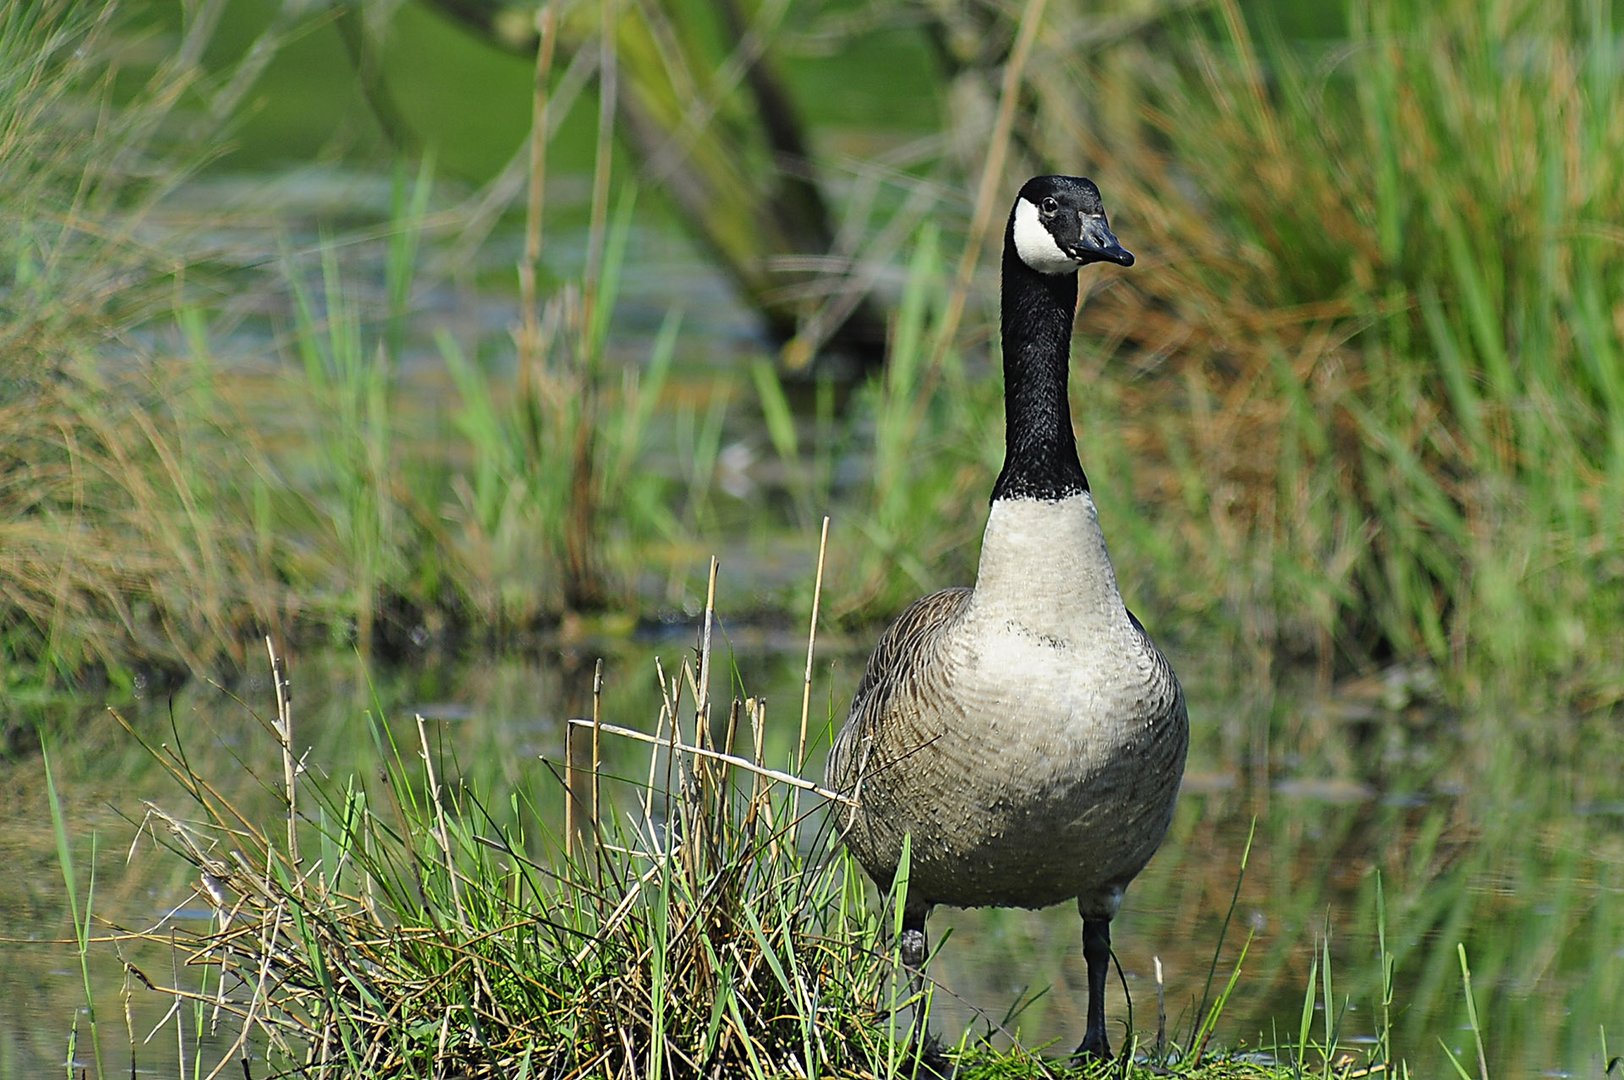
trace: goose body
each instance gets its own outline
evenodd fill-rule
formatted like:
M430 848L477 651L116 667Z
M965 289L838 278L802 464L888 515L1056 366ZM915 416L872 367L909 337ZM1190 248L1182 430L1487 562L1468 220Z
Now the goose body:
M1108 1058L1103 1008L1110 921L1128 884L1150 860L1170 824L1189 739L1184 697L1172 669L1123 602L1072 431L1066 388L1078 266L1094 261L1133 262L1110 233L1095 185L1079 177L1036 177L1023 187L1006 226L1002 308L1006 411L1006 461L993 493L974 589L946 589L916 601L881 635L830 753L826 779L852 800L838 810L846 843L881 889L890 887L908 836L911 854L903 958L916 972L925 959L924 919L933 905L1039 907L1075 899L1082 917L1089 978L1088 1030L1078 1051Z

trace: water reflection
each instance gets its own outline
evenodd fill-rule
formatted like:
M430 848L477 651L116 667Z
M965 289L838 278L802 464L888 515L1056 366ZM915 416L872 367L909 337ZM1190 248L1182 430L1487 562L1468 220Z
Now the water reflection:
M1456 944L1465 945L1492 1074L1522 1076L1556 1067L1580 1074L1598 1071L1603 1025L1624 1042L1624 798L1616 774L1618 738L1576 762L1529 736L1474 737L1473 731L1529 732L1528 724L1414 715L1413 701L1388 714L1286 688L1238 693L1198 674L1187 679L1196 734L1184 793L1168 842L1131 890L1112 937L1144 1039L1155 1032L1157 962L1163 973L1169 1039L1186 1040L1202 998L1217 993L1249 939L1244 971L1217 1031L1221 1044L1252 1048L1294 1041L1314 960L1328 954L1334 1014L1314 1013L1312 1037L1323 1040L1328 1023L1346 1045L1374 1040L1384 1024L1381 936L1394 964L1392 1047L1421 1076L1450 1069L1438 1042L1475 1059ZM378 769L380 747L365 716L387 716L384 732L415 746L414 712L425 715L451 771L497 793L546 780L544 758L561 758L565 718L589 713L592 666L605 657L604 718L648 730L658 710L655 657L671 678L691 649L685 637L635 644L600 642L546 650L546 659L511 659L369 676L352 656L293 658L297 741L310 745L309 768L335 776ZM38 756L0 766L8 813L0 828L0 936L0 1076L40 1075L61 1068L76 1022L81 1064L93 1064L79 971ZM1073 1045L1083 1025L1084 983L1076 914L1065 905L1042 912L941 910L932 922L940 1029L1017 1032L1027 1044ZM83 892L94 862L96 915L123 926L150 926L172 910L206 912L179 862L136 835L146 799L185 816L185 799L145 753L104 714L93 713L52 754ZM184 747L199 771L218 780L245 813L267 823L279 820L279 768L259 717L217 689L192 687L172 700L142 702L127 715L149 740ZM143 1075L178 1076L177 1057L200 1037L190 1020L164 1022L167 1001L125 978L125 961L160 983L187 978L160 948L94 945L90 967L104 1061L127 1073L132 1054ZM803 662L790 635L736 632L734 662L715 673L716 698L739 686L768 698L769 756L784 761L798 726ZM838 719L863 658L834 646L821 653L813 693L813 732ZM631 775L647 767L640 749L607 744L609 768ZM269 711L269 688L252 679L236 690L249 707ZM218 1054L234 1033L208 1034L200 1038ZM1260 766L1255 732L1275 740ZM1126 1019L1122 998L1111 995L1113 1026ZM1246 875L1239 866L1256 822Z

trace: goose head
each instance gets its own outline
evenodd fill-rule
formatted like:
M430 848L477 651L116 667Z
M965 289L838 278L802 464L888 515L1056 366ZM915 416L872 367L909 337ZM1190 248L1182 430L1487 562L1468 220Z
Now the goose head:
M1110 262L1126 267L1134 264L1134 256L1120 245L1108 225L1099 190L1091 180L1079 177L1052 175L1031 178L1022 188L1016 200L1009 226L1009 240L1021 261L1036 272L1051 275L1073 273L1080 267L1095 262Z

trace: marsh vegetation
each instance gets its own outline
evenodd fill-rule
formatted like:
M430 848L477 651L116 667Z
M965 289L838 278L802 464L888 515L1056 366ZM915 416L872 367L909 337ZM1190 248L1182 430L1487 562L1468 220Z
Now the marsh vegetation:
M682 3L636 4L666 48L624 33L630 2L560 8L553 38L521 11L517 48L417 2L334 8L209 0L191 5L0 3L0 680L12 814L0 842L22 868L0 935L76 941L53 949L4 943L9 999L42 1002L0 1029L0 1073L61 1061L72 1030L80 1065L192 1073L236 1052L213 1004L222 969L184 967L190 949L251 973L249 940L312 980L262 1004L253 1055L349 1067L374 1052L407 1075L502 1069L584 1032L635 1002L644 1030L696 1039L638 1067L681 1071L705 1055L766 1046L754 1069L880 1067L889 953L843 952L838 1024L821 1029L805 1010L829 940L884 941L883 915L859 899L796 789L766 782L732 698L772 701L760 756L774 770L814 775L875 625L923 590L968 580L1000 447L989 224L1019 176L1051 168L1095 177L1139 266L1086 287L1072 404L1126 594L1188 675L1196 742L1175 834L1135 889L1119 948L1142 1048L1155 1042L1155 957L1163 959L1176 1061L1250 938L1213 1045L1270 1048L1278 1068L1324 1073L1341 1053L1425 1075L1603 1071L1619 1037L1624 565L1624 95L1611 5L1379 1L1310 17L1284 5L730 5L749 31L730 36ZM561 856L564 731L591 708L592 659L610 657L604 723L731 745L748 764L678 769L713 786L656 788L717 825L707 859L637 895L620 948L728 989L674 1003L646 965L573 997L592 966L548 967L612 922L616 889L663 863L641 831ZM1007 1031L1033 1047L1073 1029L1071 925L999 913L962 917L943 972L937 1015L995 1037L987 1070L1009 1069ZM268 633L316 702L291 753L306 768L293 829L262 655ZM241 856L265 888L231 931L189 885L193 861ZM706 602L710 555L724 558L706 711L677 676ZM763 56L796 112L808 161L783 159L746 73ZM811 183L833 231L706 233L803 197ZM822 619L805 753L794 738L812 590L822 580ZM857 311L886 327L877 365L836 331ZM755 857L753 907L703 906ZM671 929L743 914L786 921L685 939ZM698 223L675 189L710 176L715 222ZM145 1042L164 1012L146 982L200 994ZM394 978L398 997L352 997L360 972ZM527 922L538 904L563 904L553 940ZM824 514L834 521L824 574L812 558ZM628 745L610 770L647 787ZM697 944L727 939L757 951L731 959ZM100 918L142 933L112 943Z

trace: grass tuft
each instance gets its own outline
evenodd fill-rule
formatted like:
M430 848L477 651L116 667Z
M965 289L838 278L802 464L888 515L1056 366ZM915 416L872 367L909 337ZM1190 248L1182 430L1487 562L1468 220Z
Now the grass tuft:
M893 963L858 873L827 831L812 830L798 810L803 795L832 796L762 761L765 703L734 700L723 730L707 712L709 647L662 682L662 706L652 734L601 722L573 720L565 759L550 766L577 809L581 837L527 834L540 812L524 793L501 808L443 777L454 765L420 719L416 746L397 746L382 721L371 725L386 763L380 783L315 784L294 751L291 709L281 674L272 731L284 764L278 774L290 820L285 833L250 822L168 747L147 746L197 803L185 817L149 806L145 830L196 868L215 919L202 929L172 922L131 936L178 944L212 993L133 974L147 987L183 1000L208 998L243 1030L239 1048L257 1045L310 1075L591 1075L652 1077L817 1075L866 1053L881 1061L892 1050L882 1022ZM619 774L578 768L573 759L609 738L646 750L645 767Z

